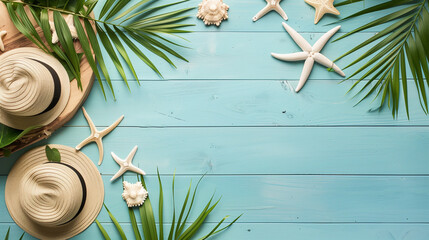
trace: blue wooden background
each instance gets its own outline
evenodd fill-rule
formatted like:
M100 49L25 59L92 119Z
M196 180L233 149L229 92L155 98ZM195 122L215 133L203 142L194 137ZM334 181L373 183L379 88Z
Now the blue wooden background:
M429 239L429 122L417 103L413 80L409 80L411 120L407 120L402 107L398 120L393 120L389 111L374 111L370 100L353 108L358 99L345 94L354 81L339 84L341 78L317 64L306 85L298 95L292 90L297 84L303 63L284 63L271 57L270 52L287 53L300 50L281 26L282 18L274 12L254 23L251 18L266 4L264 0L225 0L230 5L229 18L219 28L203 26L203 22L193 17L187 22L196 24L192 33L185 36L190 42L179 41L193 48L179 50L190 62L176 61L178 69L173 68L154 56L149 54L159 66L165 79L161 79L142 63L135 61L142 87L131 81L131 94L116 72L112 72L117 98L115 102L110 95L106 102L97 83L84 106L99 128L107 126L124 113L125 118L118 128L104 139L105 159L100 167L106 190L105 202L124 227L127 234L133 236L125 204L121 198L122 187L120 180L112 183L108 180L119 168L109 155L112 151L124 158L135 144L139 146L134 162L148 173L146 179L156 210L158 190L156 168L160 169L165 186L165 199L171 199L170 186L173 172L176 171L177 203L181 204L190 180L196 181L201 174L208 173L201 184L195 210L201 209L214 191L223 199L204 226L206 231L225 215L237 216L245 213L232 228L212 239L263 239L326 240L345 239L416 240ZM313 44L320 36L332 27L325 25L339 18L332 16L325 16L317 26L313 24L314 10L302 0L285 0L281 3L289 17L288 23ZM80 111L68 124L48 140L38 144L54 143L75 146L90 133L83 115ZM328 44L322 51L328 58L334 59L381 28L363 32L341 41ZM8 215L5 203L0 201L0 237L11 226L12 239L16 239L22 232ZM7 175L14 161L27 149L0 161L0 193L3 199ZM375 18L374 14L358 19L345 22L336 37ZM102 239L99 229L94 225L73 239ZM378 2L374 0L339 8L343 16ZM119 237L103 209L98 218L112 235ZM98 153L95 143L82 149L94 162L98 162ZM360 52L337 63L341 67L346 66ZM171 203L166 202L165 219L171 219ZM180 6L197 6L200 0L192 0ZM135 181L134 174L127 174L126 179ZM344 71L350 75L356 67Z

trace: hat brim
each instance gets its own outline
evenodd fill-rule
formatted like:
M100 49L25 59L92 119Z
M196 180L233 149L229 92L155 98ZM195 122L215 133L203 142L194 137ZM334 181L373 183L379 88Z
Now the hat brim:
M55 106L50 110L34 116L14 116L0 108L0 123L1 123L12 128L23 130L29 127L38 126L46 126L55 120L64 110L69 100L70 94L70 83L68 75L62 64L54 57L42 51L41 49L28 47L23 47L12 50L5 53L0 56L0 64L6 58L11 56L15 57L19 57L19 55L24 55L27 57L33 56L36 63L46 68L50 73L53 69L58 76L60 84L60 96Z
M68 239L80 233L92 224L98 215L102 207L104 200L104 185L100 174L97 168L94 164L85 154L67 146L50 144L50 148L57 148L61 155L61 162L69 165L76 169L83 177L87 190L87 197L83 208L79 215L69 222L60 226L48 227L39 225L29 218L20 205L20 198L19 193L20 181L23 174L29 171L34 167L48 162L46 155L44 146L35 148L27 152L17 160L9 174L6 182L5 193L5 200L9 213L17 225L19 225L24 231L37 238L50 240L51 239Z

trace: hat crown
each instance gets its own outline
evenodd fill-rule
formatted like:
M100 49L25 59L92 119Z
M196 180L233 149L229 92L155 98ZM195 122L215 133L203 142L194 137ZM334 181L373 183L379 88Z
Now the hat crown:
M43 112L50 104L53 98L55 87L51 72L43 64L43 60L35 59L34 56L28 56L25 54L17 54L8 56L0 62L0 108L12 115L19 116L33 116Z
M83 194L82 184L76 172L68 165L56 163L46 163L35 167L26 173L21 180L20 189L20 203L24 211L31 220L42 226L59 226L68 222L74 218L78 212L82 204Z

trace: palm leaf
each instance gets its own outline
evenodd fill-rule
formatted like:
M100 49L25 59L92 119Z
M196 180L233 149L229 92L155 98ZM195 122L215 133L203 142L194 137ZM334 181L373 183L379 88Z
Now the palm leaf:
M142 222L142 224L144 223L145 224L145 228L143 228L143 231L145 235L145 239L158 240L157 232L156 228L156 224L153 212L152 206L150 201L150 197L147 197L146 201L145 199L145 204L139 207L140 214ZM143 186L147 189L147 188L142 175L140 175L140 180ZM149 237L146 237L146 233L147 235Z
M381 99L378 109L380 110L385 106L391 109L393 118L398 117L400 105L399 102L401 91L401 86L407 116L409 119L408 95L407 78L412 77L416 85L420 104L425 114L429 114L428 98L427 94L429 85L429 69L428 65L429 55L429 25L428 0L390 0L362 10L340 20L341 21L352 19L368 14L390 9L395 10L368 23L351 31L335 40L336 41L343 39L362 31L368 29L388 23L390 25L378 33L339 57L336 61L345 57L359 50L373 45L360 56L349 64L346 68L354 66L364 61L366 62L346 79L350 79L358 76L357 82L353 84L352 89L369 77L368 81L357 94L367 91L365 95L357 104L374 94L376 98ZM349 0L335 5L340 6L351 4L358 1ZM411 71L411 77L405 71L408 67Z
M105 239L106 240L111 240L111 239L107 232L98 220L96 219L95 221L102 234Z
M9 227L7 232L5 236L5 240L8 240L9 238L10 231L10 227Z
M133 208L128 208L128 210L132 227L134 234L136 240L142 240L139 229L138 228L137 222L134 212Z
M74 49L70 31L61 14L74 15L74 23L85 55L102 89L105 99L106 96L101 78L103 75L115 99L115 95L108 69L104 60L101 49L105 49L124 82L129 87L125 71L126 67L132 72L133 78L138 81L138 77L131 61L132 57L123 43L145 64L162 77L158 69L146 55L145 51L154 53L173 66L175 65L168 55L187 61L184 57L167 45L171 44L177 47L185 47L160 35L174 35L178 33L186 33L191 32L183 29L194 25L180 23L190 17L183 14L194 8L187 8L170 11L166 8L186 2L187 0L150 7L151 3L155 3L159 0L144 0L134 4L129 0L105 0L98 17L90 17L91 11L97 6L98 0L51 1L35 0L26 0L10 3L6 0L0 0L7 4L9 14L17 29L40 48L62 60L77 81L81 88L80 75L79 55ZM49 19L45 16L48 10L54 12L54 22L61 47L50 43L52 37L49 26ZM44 37L47 41L47 45L43 40L42 36L38 34L24 10L24 5L29 8L38 25L42 28ZM91 55L90 46L98 61L100 72ZM90 21L94 22L99 35L98 39L91 26ZM122 65L117 53L121 56L127 65ZM84 19L84 28L80 22L79 19ZM159 11L166 11L159 15Z
M181 240L189 240L198 232L205 220L218 204L220 199L212 204L214 193L213 195L200 213L196 220L182 233L182 229L186 223L193 204L197 189L204 175L199 180L194 190L191 202L190 204L185 218L183 218L190 195L191 191L191 187L188 188L186 196L183 203L179 217L176 224L175 205L175 174L173 174L172 187L173 194L171 199L173 206L173 214L168 239ZM161 178L158 169L157 174L160 192L159 195L159 238L157 235L156 225L150 198L148 196L143 205L139 207L144 239L158 240L157 239L163 240L164 238L163 203L164 201ZM227 229L241 217L241 215L219 230L220 227L229 216L227 216L220 220L211 231L199 239L206 239L214 235ZM128 210L134 234L137 239L142 239L137 225L137 221L134 213L133 208L128 208ZM100 223L97 220L96 222L105 239L111 239ZM118 226L119 224L114 217L106 207L110 217L119 230ZM141 182L142 184L147 190L147 186L142 175L137 177Z
M157 173L159 184L160 193L159 196L159 239L162 240L164 239L163 224L163 191L162 184L158 168L157 169Z
M110 218L114 224L120 235L122 240L127 240L127 238L122 228L119 223L113 215L109 210L105 204L103 204L106 210L107 211Z
M74 47L74 45L71 33L69 28L61 13L57 12L53 12L54 23L55 29L58 36L59 41L67 57L70 61L76 74L78 86L81 90L82 88L82 84L80 80L80 60L76 51Z
M2 124L0 124L0 149L4 148L16 141L22 137L29 132L39 127L40 126L34 126L26 128L28 129L22 130L17 130L6 126Z
M74 16L74 24L83 50L89 64L94 71L94 73L101 87L101 89L104 95L105 95L105 91L101 81L100 73L98 69L94 58L93 55L90 44L84 29L80 20L78 16Z

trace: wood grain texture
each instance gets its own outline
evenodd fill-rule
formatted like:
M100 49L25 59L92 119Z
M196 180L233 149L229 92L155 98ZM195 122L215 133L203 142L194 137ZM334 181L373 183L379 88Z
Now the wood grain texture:
M64 110L57 119L42 128L32 131L17 141L7 147L8 151L14 152L43 139L49 138L52 133L61 127L72 118L77 111L84 102L88 96L92 87L94 81L93 72L87 61L86 57L83 56L80 64L81 70L81 77L82 89L79 89L76 79L70 82L70 98ZM25 47L38 47L20 33L15 27L9 16L6 6L3 2L0 2L0 20L1 24L0 29L7 31L7 34L3 40L5 45L5 52L9 51L16 48ZM79 52L83 52L79 43L75 41L75 49ZM43 33L41 28L37 26L36 31L43 37ZM3 155L3 151L0 150L0 159ZM27 8L28 16L32 16L31 15ZM32 17L34 25L37 25Z
M308 224L268 223L236 223L234 227L210 239L217 240L229 240L244 239L248 240L271 239L277 239L281 236L288 236L296 240L307 240L311 239L326 240L338 239L359 240L366 239L389 240L425 240L429 238L428 224ZM73 238L77 240L98 239L103 239L103 238L97 226L93 224L84 232ZM113 239L119 239L120 237L112 223L102 223L106 230ZM10 239L17 239L22 235L22 230L12 225ZM120 223L127 236L133 236L132 226L128 223ZM202 226L202 231L197 236L202 236L213 228L216 224L208 223ZM0 232L5 233L10 225L4 223L0 225ZM36 239L27 234L24 238L24 240Z
M99 168L103 174L115 174L119 167L109 154L111 150L121 157L125 157L135 145L139 146L134 162L142 167L148 173L155 173L158 166L163 173L171 173L175 171L179 174L241 174L387 174L403 175L408 174L414 175L429 174L429 164L427 160L429 149L419 145L423 142L429 142L429 127L358 127L200 127L180 128L120 127L104 138L105 155L103 163ZM49 143L59 143L74 147L89 134L90 130L86 127L65 127L61 129L50 139ZM13 156L2 160L2 168L0 174L6 175L12 164L25 150ZM84 148L84 153L94 160L98 159L98 150L95 144L91 144ZM108 116L107 119L115 120L116 116ZM409 157L409 152L413 153L412 158ZM40 145L47 143L43 141Z
M108 126L114 121L115 115L125 114L125 118L120 126L175 127L209 127L260 126L368 126L429 126L428 116L422 111L417 98L409 98L409 107L411 114L411 120L407 119L401 94L400 113L397 120L393 121L391 113L388 109L379 112L376 108L378 103L371 98L358 106L354 106L360 98L354 97L355 91L345 94L352 85L352 81L341 83L330 80L313 81L308 83L303 91L297 94L293 90L298 81L263 80L255 81L227 80L223 81L211 80L201 80L195 81L180 80L176 81L147 81L139 88L135 82L131 84L132 88L131 93L123 82L112 82L118 96L116 101L110 98L106 101L99 86L95 86L85 105L96 124L102 126ZM80 112L67 126L86 126L86 121ZM410 96L417 96L414 80L408 82ZM105 117L105 105L108 105L111 117Z
M429 223L429 191L429 176L315 176L235 175L221 175L219 176L206 176L200 184L194 208L189 217L191 219L198 217L198 210L202 209L216 190L215 199L223 197L216 209L206 221L214 224L227 215L234 216L246 213L240 218L240 222L253 223L269 222L292 223L378 223ZM111 175L102 175L105 188L105 203L115 215L116 219L120 222L129 222L129 217L126 204L120 195L123 189L121 180L110 182ZM181 176L176 176L175 185L176 190L175 195L178 206L183 202L191 179L196 183L200 176ZM152 201L156 204L158 197L158 178L154 175L147 175L145 180L148 185L148 191L151 195ZM172 176L164 176L162 180L164 189L164 201L172 199L171 188ZM164 223L171 223L172 215L172 205L165 201L164 210ZM110 222L109 216L106 211L102 211L98 217L101 222ZM8 215L0 215L0 222L14 222ZM125 181L137 181L136 174L130 174L125 177ZM0 186L0 193L4 195L4 186ZM1 208L6 209L5 203L0 203ZM157 207L153 214L158 215ZM230 218L225 221L230 222L234 218ZM2 183L6 177L1 177Z
M254 239L337 240L429 240L429 151L427 145L429 141L428 117L420 109L413 81L409 79L411 121L403 113L394 121L389 110L375 111L376 102L367 101L354 107L358 99L345 94L354 81L339 84L341 78L316 65L306 85L299 94L293 93L304 63L285 63L271 58L270 51L285 53L299 50L281 26L282 19L274 11L255 23L250 19L265 5L265 0L224 0L231 7L230 18L219 27L205 27L201 21L193 17L187 21L196 25L192 34L183 35L192 42L178 41L193 48L179 50L190 62L175 61L177 70L145 50L164 75L163 80L131 55L142 85L138 86L136 81L130 81L131 93L123 83L110 60L106 60L112 76L117 100L110 98L105 101L99 86L95 86L84 105L99 129L106 127L124 113L125 118L118 128L104 138L105 157L102 165L98 167L105 183L105 202L121 223L128 236L133 236L125 203L120 196L122 189L120 180L110 184L109 180L119 167L109 156L112 151L124 158L136 144L140 147L133 162L149 174L146 178L154 207L157 212L158 184L155 175L158 166L163 178L165 200L171 197L170 186L173 173L177 172L176 203L181 205L190 180L196 181L202 174L208 173L202 183L195 210L200 209L214 191L223 199L203 228L208 230L225 215L236 216L244 212L243 217L229 230L212 238L221 240ZM289 17L288 23L312 43L332 26L324 25L336 19L333 15L324 17L318 25L313 24L314 10L303 1L283 0L281 3ZM82 113L78 112L75 117L49 139L36 144L54 143L74 146L89 135L89 129ZM322 51L327 57L334 59L380 29L371 29L342 41L328 44ZM7 174L18 157L31 148L27 148L10 157L0 160L0 197L3 193ZM0 239L8 226L12 226L12 236L19 236L22 232L12 221L7 212L4 202L0 201ZM337 37L374 18L373 14L354 21L344 22ZM349 7L338 8L343 16L379 2L378 0L367 0ZM95 224L73 239L103 239ZM115 240L119 238L104 209L98 218ZM82 149L95 163L98 159L98 149L94 143ZM165 219L171 219L171 203L165 202ZM362 52L338 62L339 67L343 67ZM191 0L183 5L172 8L197 6L200 0ZM125 180L136 182L135 174L126 173ZM168 0L162 0L152 6L166 4ZM346 69L347 75L357 68ZM197 14L195 9L189 15Z

